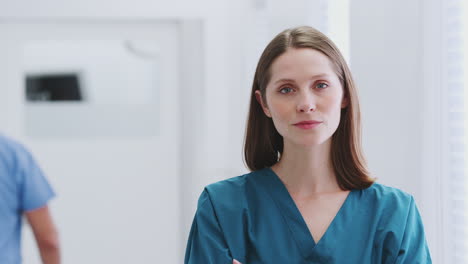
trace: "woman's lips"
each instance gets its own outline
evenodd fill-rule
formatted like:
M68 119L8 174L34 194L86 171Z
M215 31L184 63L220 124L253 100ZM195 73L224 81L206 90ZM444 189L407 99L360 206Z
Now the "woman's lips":
M305 121L301 122L294 124L295 126L300 128L303 129L312 129L320 125L323 122L317 121Z

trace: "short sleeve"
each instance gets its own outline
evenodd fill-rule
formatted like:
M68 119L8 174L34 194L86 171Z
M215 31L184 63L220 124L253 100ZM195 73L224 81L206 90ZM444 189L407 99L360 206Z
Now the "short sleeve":
M224 236L219 223L208 192L205 190L201 195L198 202L198 207L193 222L189 236L185 256L184 264L232 264L232 257L226 244Z
M406 222L402 241L398 253L395 264L428 264L432 263L428 247L425 236L423 224L418 210L413 198L411 197L410 205Z
M37 209L46 205L47 203L55 194L50 185L39 166L34 159L30 152L21 146L17 146L16 152L17 156L16 167L20 186L19 190L20 190L19 196L20 200L20 209L23 211L29 211Z

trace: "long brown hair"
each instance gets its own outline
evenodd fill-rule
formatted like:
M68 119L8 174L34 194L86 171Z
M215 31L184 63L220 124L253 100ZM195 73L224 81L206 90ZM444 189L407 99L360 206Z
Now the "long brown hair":
M247 167L253 171L269 167L277 163L283 151L283 138L276 129L272 120L265 115L261 106L256 100L255 93L259 89L264 102L266 102L266 88L271 76L270 70L273 62L289 48L310 48L321 52L329 58L344 90L344 95L348 100L348 106L341 109L341 116L339 125L332 137L331 154L331 159L340 189L347 190L368 188L374 181L368 170L361 144L361 117L357 91L350 71L341 53L332 41L322 33L312 27L302 26L285 30L277 35L267 46L260 57L256 70L253 82L246 131L244 150L244 156Z

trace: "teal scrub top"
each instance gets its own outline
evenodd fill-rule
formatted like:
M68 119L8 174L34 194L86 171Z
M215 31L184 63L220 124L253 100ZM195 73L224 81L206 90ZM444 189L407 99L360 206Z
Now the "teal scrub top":
M371 263L425 264L432 263L420 215L412 196L398 189L375 183L367 189L351 190L337 214L320 240L315 242L298 208L279 177L269 167L254 172L215 183L206 187L200 197L188 240L185 257L185 264L232 264L233 258L244 264L258 264L289 263L293 264L312 263L362 264Z

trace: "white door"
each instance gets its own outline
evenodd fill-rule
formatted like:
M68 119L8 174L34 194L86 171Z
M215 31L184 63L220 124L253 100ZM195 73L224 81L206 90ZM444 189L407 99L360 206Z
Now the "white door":
M24 142L33 153L47 175L58 195L50 204L59 229L64 263L117 263L176 263L181 262L179 234L179 182L177 173L179 152L178 31L178 25L174 23L140 21L90 21L11 22L0 24L0 129ZM78 78L82 95L82 101L26 101L26 78L31 77L54 75L71 74ZM31 232L26 228L23 245L24 263L40 263Z

